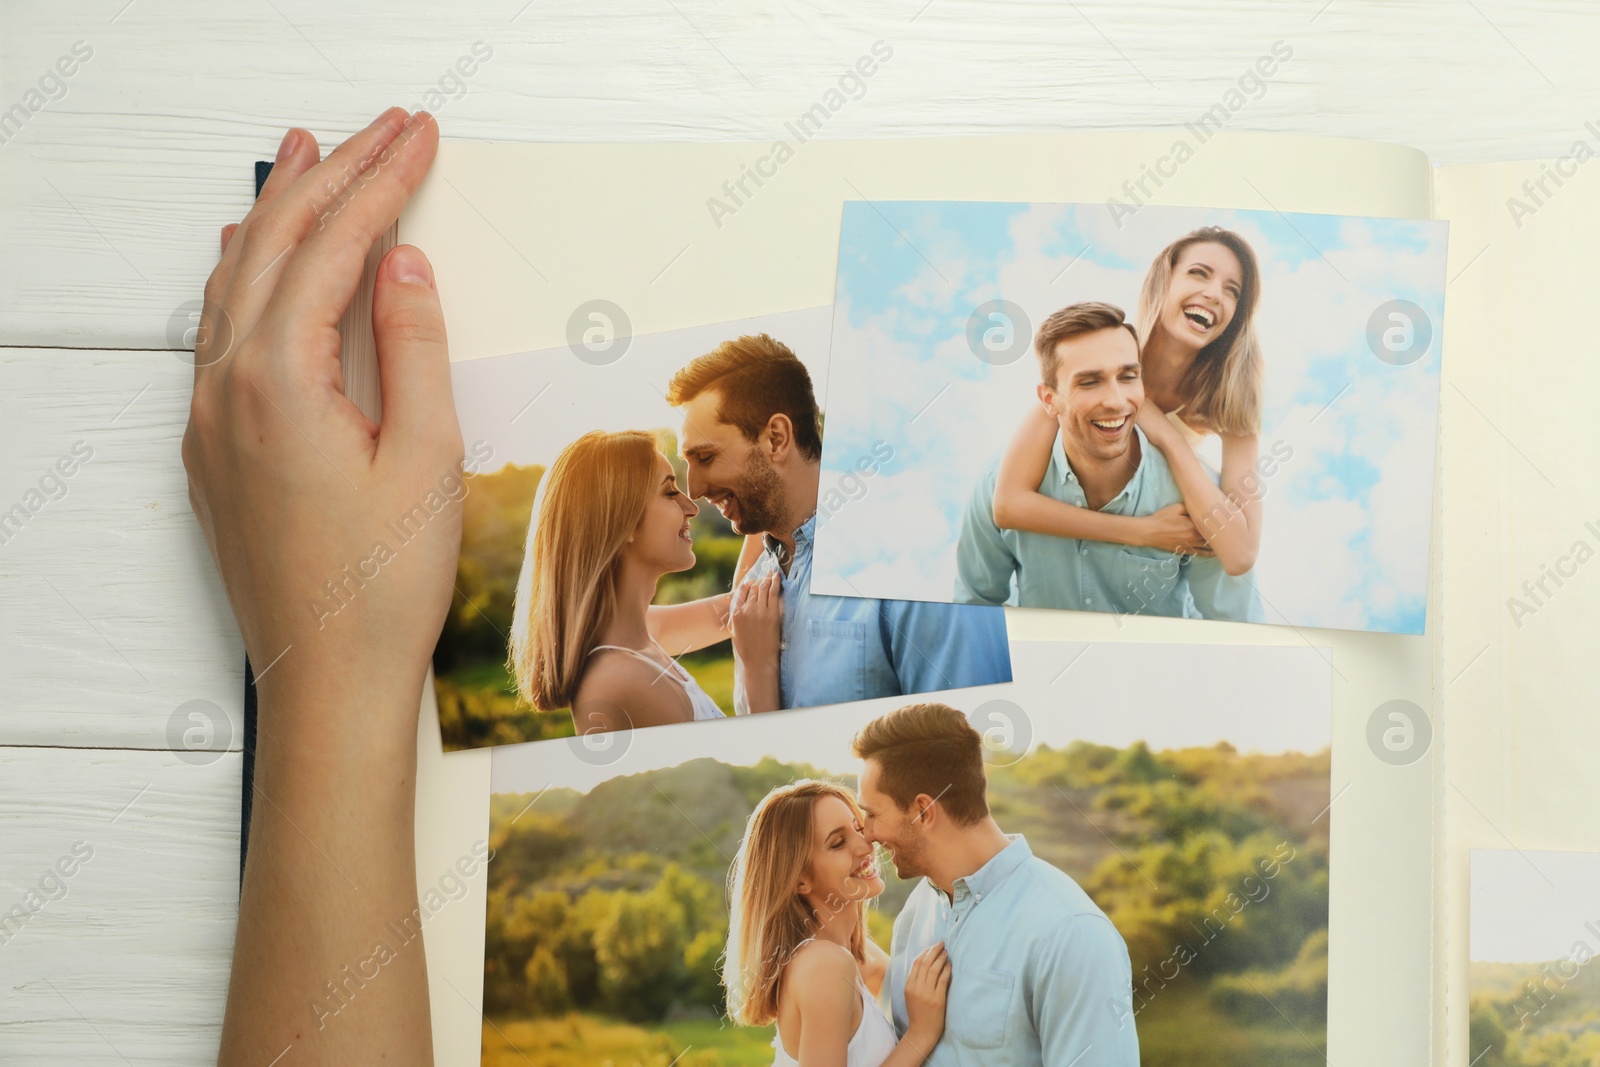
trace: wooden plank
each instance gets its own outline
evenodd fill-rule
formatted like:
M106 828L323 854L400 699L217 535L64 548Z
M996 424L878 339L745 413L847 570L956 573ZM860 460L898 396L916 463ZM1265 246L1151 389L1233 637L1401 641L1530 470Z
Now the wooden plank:
M179 450L192 384L192 370L171 352L62 352L58 350L0 349L0 521L0 672L6 696L0 703L0 743L166 749L172 724L175 739L203 748L239 748L242 728L242 643L188 500ZM209 733L180 710L194 701L213 721Z
M1592 118L1590 43L1600 38L1600 6L1569 0L1476 3L1242 0L1228 4L1102 0L1050 6L1011 0L910 0L824 4L809 14L781 6L630 0L601 12L578 0L507 1L490 19L479 6L400 2L369 10L295 0L271 4L105 2L7 5L0 17L8 68L0 110L22 100L80 40L94 53L18 128L6 128L0 152L0 344L166 348L174 312L196 296L215 258L218 231L251 203L250 161L270 157L288 124L307 125L329 146L389 104L431 105L449 138L561 141L769 140L824 95L877 39L894 48L894 57L830 118L821 136L836 138L1178 126L1219 103L1277 39L1293 48L1293 58L1231 114L1228 128L1371 138L1414 145L1444 163L1555 156L1567 151Z
M0 1043L7 1065L64 1064L201 1065L215 1063L236 917L238 884L239 753L216 752L209 763L190 763L173 754L0 747L0 918L11 917L0 929Z

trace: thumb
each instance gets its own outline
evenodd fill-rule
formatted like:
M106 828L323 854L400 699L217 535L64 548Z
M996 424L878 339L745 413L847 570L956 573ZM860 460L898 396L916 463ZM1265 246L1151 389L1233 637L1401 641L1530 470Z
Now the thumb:
M445 324L431 266L419 248L401 244L388 253L378 266L372 316L378 361L382 407L378 446L459 443L459 427L453 401Z

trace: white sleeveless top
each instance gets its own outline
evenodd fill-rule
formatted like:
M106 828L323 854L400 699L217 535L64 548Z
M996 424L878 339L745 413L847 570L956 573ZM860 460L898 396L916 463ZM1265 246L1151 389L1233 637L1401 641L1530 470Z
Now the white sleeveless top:
M1222 462L1220 437L1213 432L1197 430L1184 421L1180 414L1182 407L1166 414L1168 419L1179 431L1188 445L1215 480L1219 479Z
M857 987L862 997L862 1018L847 1047L846 1067L881 1067L898 1043L895 1029L865 987L858 983ZM773 1041L774 1056L773 1067L800 1067L798 1061L787 1053L782 1044L780 1036L776 1032Z
M668 656L669 671L680 684L689 698L695 721L725 718L724 712L685 669L680 666L672 657ZM611 649L631 654L644 660L659 670L664 669L658 661L639 650L621 646L601 644L589 649L590 655L602 649Z

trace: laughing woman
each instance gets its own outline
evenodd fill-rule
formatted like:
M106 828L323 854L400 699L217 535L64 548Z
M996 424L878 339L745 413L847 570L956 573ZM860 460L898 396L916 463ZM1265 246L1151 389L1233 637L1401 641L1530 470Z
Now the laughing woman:
M777 709L781 593L774 578L742 585L737 604L729 593L673 606L651 605L661 576L693 568L696 560L689 526L699 507L678 487L674 470L650 433L592 431L566 447L544 476L538 489L515 601L509 660L521 694L539 710L571 709L578 735L635 727L723 717L723 711L673 656L731 638L744 671L752 712Z
M1237 621L1264 621L1251 571L1259 553L1263 518L1257 461L1262 402L1263 361L1253 322L1260 300L1260 275L1253 249L1239 234L1219 227L1202 227L1172 242L1155 257L1142 286L1137 323L1145 399L1136 424L1165 457L1184 501L1144 517L1107 514L1055 500L1038 492L1060 426L1039 407L1033 407L1015 434L1001 463L994 498L994 518L999 526L1083 540L1105 541L1195 555L1188 572L1191 589L1205 584L1222 617Z

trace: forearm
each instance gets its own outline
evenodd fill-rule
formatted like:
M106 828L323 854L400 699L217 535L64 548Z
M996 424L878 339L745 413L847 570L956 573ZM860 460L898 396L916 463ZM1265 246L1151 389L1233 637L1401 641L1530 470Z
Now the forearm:
M219 1064L265 1064L291 1050L296 1064L345 1064L357 1062L432 1063L432 1039L416 883L414 840L417 693L321 695L304 698L263 686L249 840Z
M1260 503L1247 500L1243 506L1218 486L1187 444L1180 441L1163 451L1192 521L1229 575L1245 574L1254 566L1260 543Z
M744 669L744 683L749 713L753 714L781 710L779 668L775 662L770 664L746 665Z
M730 637L729 615L732 593L726 593L675 605L650 605L646 615L647 627L652 637L673 655L698 650Z
M926 1035L912 1027L901 1038L889 1055L882 1063L882 1067L920 1067L932 1053L940 1035Z
M1062 537L1139 546L1146 544L1146 529L1138 517L1108 514L1057 500L1033 490L1022 491L1008 490L997 485L994 498L994 520L998 526Z

